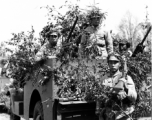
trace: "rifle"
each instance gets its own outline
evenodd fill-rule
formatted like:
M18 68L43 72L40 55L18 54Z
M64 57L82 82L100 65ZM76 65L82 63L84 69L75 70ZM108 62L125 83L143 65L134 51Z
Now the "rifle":
M142 53L145 47L143 44L151 30L151 26L150 25L146 33L146 34L143 39L141 43L138 44L134 51L132 55L132 57L137 57L135 56L139 53Z
M135 56L139 53L142 53L145 47L143 44L146 39L148 35L151 30L151 26L150 25L141 43L139 43L135 49L135 50L132 55L132 57L137 57ZM126 78L127 80L126 76L127 78L127 70L128 72L127 67L127 61L124 55L124 61L123 59L124 64L123 62L124 67L122 73L122 78ZM124 88L124 84L122 81L118 83L115 87L116 90L123 90Z
M76 19L74 23L70 32L66 41L64 42L69 43L70 41L70 39L74 29L78 20L78 16L76 16Z
M62 41L62 46L63 50L62 48L61 51L59 55L61 57L62 56L63 58L63 55L66 59L67 57L66 52L70 51L69 50L70 45L71 46L73 42L70 41L70 39L72 35L74 29L78 20L78 16L76 16L76 19L72 27L72 29L71 29L67 38L63 43ZM61 64L61 66L62 66L62 65Z

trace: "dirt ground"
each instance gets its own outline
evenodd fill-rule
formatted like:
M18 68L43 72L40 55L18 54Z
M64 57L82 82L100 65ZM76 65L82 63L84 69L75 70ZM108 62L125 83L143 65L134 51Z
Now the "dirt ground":
M10 120L10 118L8 114L2 113L0 115L0 120Z
M10 115L9 115L5 113L0 113L0 120L10 120ZM26 120L22 118L21 118L21 120Z

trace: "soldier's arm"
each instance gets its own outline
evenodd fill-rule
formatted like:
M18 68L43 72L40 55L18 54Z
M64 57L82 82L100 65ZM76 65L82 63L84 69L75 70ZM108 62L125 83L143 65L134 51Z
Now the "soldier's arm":
M43 45L40 49L36 54L35 57L35 61L39 61L43 59L44 58L44 54L46 50L46 45Z
M112 79L110 78L106 78L108 79L104 79L102 82L102 85L108 87L112 87Z
M125 84L127 95L127 96L129 99L130 100L133 102L135 102L137 98L137 93L135 87L135 85L131 77L129 76L127 76L127 80L123 79L123 78L119 80L121 80L125 82Z
M128 91L128 97L131 101L135 102L137 98L137 91L136 93L135 85L131 77L129 75L128 77L127 83Z
M86 35L84 34L82 34L81 40L81 44L85 44L86 42Z
M107 52L109 54L113 52L113 40L111 36L110 32L105 32L105 36L104 34L106 46Z

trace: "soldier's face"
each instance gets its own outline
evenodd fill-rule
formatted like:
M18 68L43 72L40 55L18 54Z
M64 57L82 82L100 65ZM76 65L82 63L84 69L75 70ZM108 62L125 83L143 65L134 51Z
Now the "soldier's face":
M57 42L57 35L51 35L49 41L49 42L52 46L56 46Z
M109 67L111 72L115 72L118 71L121 65L119 60L114 56L111 56L108 61Z
M120 50L124 51L125 50L127 49L127 45L125 44L120 44Z
M94 17L96 18L92 18L92 25L96 26L99 25L100 21L100 17Z
M56 41L57 37L57 35L50 35L50 42L51 40Z

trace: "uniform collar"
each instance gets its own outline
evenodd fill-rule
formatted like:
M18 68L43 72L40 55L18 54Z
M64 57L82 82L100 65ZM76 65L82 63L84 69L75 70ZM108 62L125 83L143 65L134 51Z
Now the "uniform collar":
M118 70L114 75L110 75L110 74L109 72L108 77L115 77L119 75L123 75L121 74L123 73Z
M49 42L47 42L46 45L47 49L52 50L56 50L56 47L58 46L52 47Z

